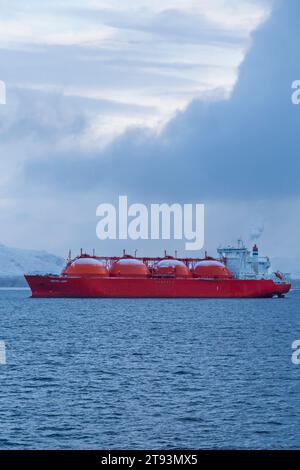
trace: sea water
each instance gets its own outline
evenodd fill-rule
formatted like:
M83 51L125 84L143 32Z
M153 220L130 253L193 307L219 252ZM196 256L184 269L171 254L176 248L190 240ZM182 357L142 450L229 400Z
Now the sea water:
M241 300L77 299L31 299L29 290L0 290L0 340L5 346L5 363L0 363L0 449L168 449L287 448L300 448L300 367L292 363L292 343L300 337L300 290L296 288L284 299Z

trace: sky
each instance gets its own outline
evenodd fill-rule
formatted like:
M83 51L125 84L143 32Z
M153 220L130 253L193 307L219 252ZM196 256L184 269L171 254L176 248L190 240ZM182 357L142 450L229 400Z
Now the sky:
M7 105L0 105L0 208L1 242L22 248L44 249L63 255L70 246L74 250L95 248L100 254L115 254L123 247L143 253L155 254L165 246L158 242L100 242L96 237L96 206L103 202L115 203L119 194L126 194L131 202L149 203L154 202L204 203L206 207L205 249L213 252L219 243L233 243L240 236L250 243L252 234L259 231L262 249L273 256L300 256L298 244L299 223L297 215L300 199L298 145L300 107L291 104L291 83L300 77L297 46L300 34L297 23L300 7L297 0L161 0L119 1L115 0L57 1L0 1L0 80L6 81ZM177 248L183 252L183 244L170 243L170 249Z

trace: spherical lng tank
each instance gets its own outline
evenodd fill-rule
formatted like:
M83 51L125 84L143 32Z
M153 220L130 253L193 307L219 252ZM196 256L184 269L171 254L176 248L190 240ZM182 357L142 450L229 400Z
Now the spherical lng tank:
M197 263L194 268L193 271L194 276L198 278L215 279L228 279L232 278L232 275L226 266L222 263L216 260L202 260Z
M110 276L115 277L121 277L142 278L146 278L150 276L150 272L147 266L140 260L132 258L125 258L117 261L112 264L110 271Z
M68 264L63 272L64 275L73 276L80 276L84 275L87 276L91 275L95 276L108 277L109 275L108 271L105 264L99 260L94 258L82 257L84 258L79 258Z
M160 276L164 276L168 277L169 276L179 278L188 278L192 276L191 272L190 271L186 265L181 261L174 259L164 259L160 261L156 264L155 270L155 274Z

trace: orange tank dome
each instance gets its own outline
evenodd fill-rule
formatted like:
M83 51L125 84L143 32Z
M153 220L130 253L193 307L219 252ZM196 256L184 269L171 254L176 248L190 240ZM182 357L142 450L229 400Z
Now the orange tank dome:
M167 258L158 262L158 263L155 269L155 273L158 275L163 276L174 276L180 278L184 278L191 277L192 275L190 271L186 265L181 261L174 259Z
M110 273L111 277L132 277L145 278L150 276L150 272L147 266L140 260L132 258L122 258L117 261L111 266Z
M210 259L206 259L208 260L203 260L198 262L195 266L193 272L195 277L201 278L218 279L228 279L232 278L232 275L226 266L222 263L216 260Z
M105 277L109 275L108 271L104 263L94 258L82 257L84 258L79 258L68 264L63 272L63 274L71 276L86 275L93 275Z

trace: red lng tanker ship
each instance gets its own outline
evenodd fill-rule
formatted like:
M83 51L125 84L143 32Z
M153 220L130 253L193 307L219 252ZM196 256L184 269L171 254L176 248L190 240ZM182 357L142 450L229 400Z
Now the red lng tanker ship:
M66 267L60 275L24 275L32 291L32 297L52 297L103 298L271 298L275 296L282 297L289 292L291 285L286 277L280 273L269 274L270 263L268 258L259 257L256 244L251 254L239 241L238 248L228 247L218 249L219 259L212 258L207 256L203 259L193 258L175 258L166 255L162 258L140 258L129 256L124 253L122 257L97 257L82 253L73 260L69 256Z

